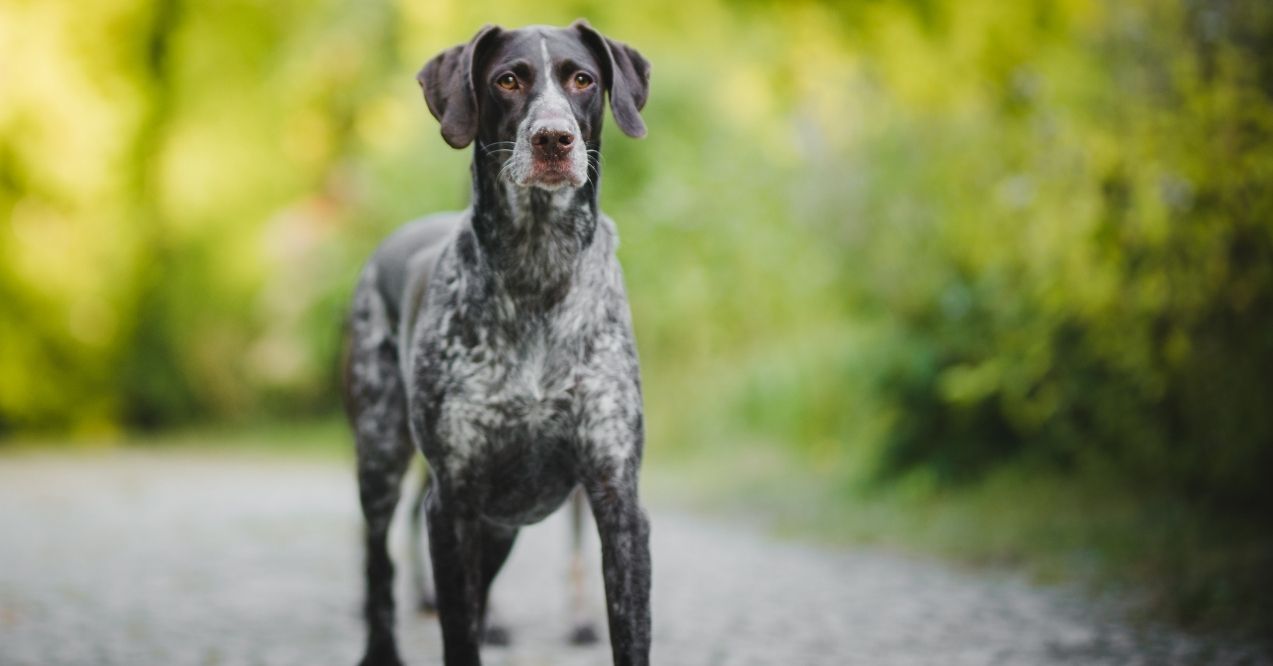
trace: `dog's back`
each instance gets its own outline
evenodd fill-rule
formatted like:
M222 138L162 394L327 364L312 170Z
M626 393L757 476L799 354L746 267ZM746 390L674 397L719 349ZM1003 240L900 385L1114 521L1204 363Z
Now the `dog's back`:
M441 253L449 239L453 237L464 216L463 212L446 212L430 215L404 224L386 238L377 248L368 263L374 267L376 291L384 303L391 326L400 341L408 338L415 320L419 314L432 272Z

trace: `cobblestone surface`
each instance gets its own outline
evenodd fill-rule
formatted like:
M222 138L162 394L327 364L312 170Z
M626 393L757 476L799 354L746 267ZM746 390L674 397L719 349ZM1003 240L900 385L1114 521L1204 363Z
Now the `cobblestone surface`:
M354 664L361 650L359 526L352 473L339 464L131 452L75 456L29 455L0 457L0 666L114 665L129 666ZM1141 664L1261 664L1266 656L1239 646L1211 644L1168 630L1133 629L1102 608L1066 592L1034 587L1017 578L968 574L933 562L869 550L827 550L775 541L762 534L657 509L653 510L655 583L655 665L817 666L824 665ZM524 532L495 588L495 602L514 635L511 647L485 649L485 660L496 666L582 666L608 663L608 647L567 647L567 522L556 516ZM405 574L399 576L399 634L404 657L410 665L440 664L441 647L436 621L412 612ZM405 562L405 538L400 530L394 543L398 562ZM594 609L603 609L594 557Z

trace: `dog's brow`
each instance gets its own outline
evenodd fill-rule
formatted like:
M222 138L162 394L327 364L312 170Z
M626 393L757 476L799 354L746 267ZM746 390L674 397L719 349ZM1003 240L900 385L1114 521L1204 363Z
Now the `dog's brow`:
M568 58L562 61L561 66L563 69L571 71L582 70L586 71L590 69L587 65L579 63L573 59Z
M529 74L533 72L533 68L529 62L523 59L514 60L501 62L491 68L497 73L511 71L524 78Z

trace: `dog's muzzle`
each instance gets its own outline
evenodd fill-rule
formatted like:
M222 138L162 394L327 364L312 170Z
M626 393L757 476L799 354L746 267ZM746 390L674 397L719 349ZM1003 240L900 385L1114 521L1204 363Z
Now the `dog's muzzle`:
M551 190L567 187L581 187L587 180L587 153L579 134L578 125L573 119L553 113L547 117L529 118L518 140L512 158L514 164L509 171L510 178L517 184L524 187L533 186Z

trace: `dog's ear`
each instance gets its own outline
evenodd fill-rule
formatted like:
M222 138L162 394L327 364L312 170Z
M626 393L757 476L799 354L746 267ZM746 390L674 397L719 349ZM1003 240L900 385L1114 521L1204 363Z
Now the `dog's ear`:
M417 81L421 87L429 110L440 121L442 137L454 148L463 148L471 143L476 136L478 124L477 98L474 79L475 66L486 53L501 30L498 26L486 25L467 43L447 49L427 62L417 75Z
M627 135L636 138L646 135L646 127L639 113L646 103L649 91L650 63L635 49L623 43L604 37L582 18L571 25L579 31L584 41L596 54L604 70L605 86L609 94L612 113L619 128Z

